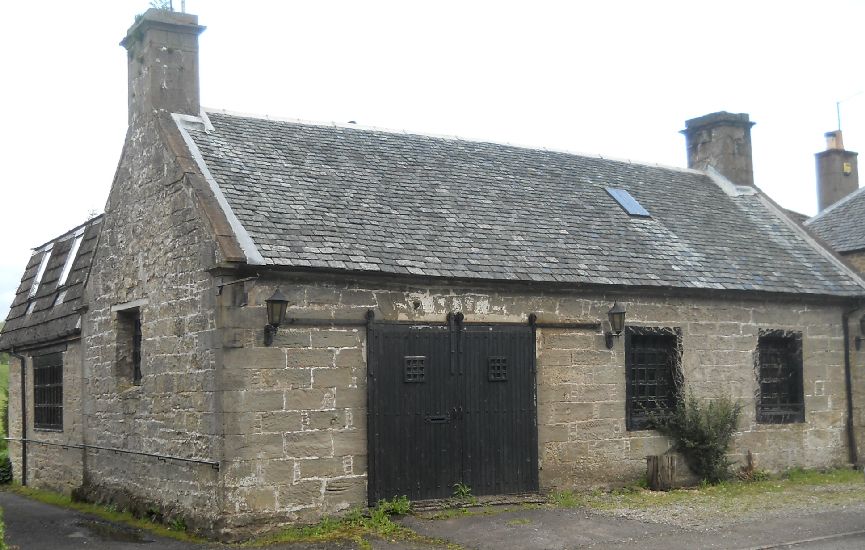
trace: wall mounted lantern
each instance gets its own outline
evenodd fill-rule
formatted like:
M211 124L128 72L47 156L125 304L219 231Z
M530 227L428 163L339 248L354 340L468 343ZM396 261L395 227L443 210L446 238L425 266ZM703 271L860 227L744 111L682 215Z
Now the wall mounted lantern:
M611 330L609 332L605 332L605 341L607 349L612 349L614 339L620 335L624 328L626 309L616 301L613 306L608 312L609 321Z
M855 346L856 350L860 350L863 340L865 340L865 314L860 319L859 323L860 327L859 329L860 335L855 337Z
M288 303L288 299L277 288L273 295L269 298L265 300L266 304L267 316L268 323L265 327L264 340L264 344L268 346L272 345L274 336L277 332L279 326L284 321Z

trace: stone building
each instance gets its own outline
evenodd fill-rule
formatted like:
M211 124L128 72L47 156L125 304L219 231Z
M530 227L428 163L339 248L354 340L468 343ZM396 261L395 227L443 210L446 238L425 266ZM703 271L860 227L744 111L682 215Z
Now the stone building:
M82 361L81 328L86 307L83 295L102 222L99 216L34 249L7 317L0 340L0 349L11 352L13 359L9 382L9 435L19 440L10 443L10 453L15 466L15 476L18 481L67 492L80 485L83 473L80 453L70 454L61 446L69 441L81 441L83 431L81 404ZM22 394L27 400L22 408Z
M857 153L845 150L841 130L826 133L827 149L816 155L818 201L820 210L818 214L805 222L805 226L861 273L865 273L865 191L859 187Z
M663 413L683 386L705 399L727 394L747 405L733 448L734 459L751 450L761 468L826 467L858 461L863 393L850 380L865 360L853 346L848 326L865 290L864 282L753 186L748 115L717 113L686 123L690 169L670 168L568 153L356 127L267 119L199 108L196 37L203 29L192 15L150 10L131 27L123 44L129 52L129 132L92 255L76 356L63 376L64 413L78 416L59 432L12 430L15 475L22 471L21 438L65 443L50 454L71 466L52 474L51 486L73 488L84 497L159 508L166 516L181 515L192 528L228 538L320 517L400 494L415 500L449 495L460 482L479 495L611 486L637 479L645 470L645 455L666 452L670 442L646 427L649 413ZM617 335L607 318L615 303L626 308L624 329ZM46 479L49 460L27 462L29 480ZM286 318L269 325L268 304L287 300ZM28 309L25 291L12 310ZM18 395L9 415L21 416Z

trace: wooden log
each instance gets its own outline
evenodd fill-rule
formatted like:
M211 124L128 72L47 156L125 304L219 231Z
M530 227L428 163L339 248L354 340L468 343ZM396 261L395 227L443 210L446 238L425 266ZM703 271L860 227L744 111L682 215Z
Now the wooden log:
M690 470L682 456L674 452L669 452L664 454L647 456L647 476L649 489L657 491L667 491L676 488L694 486L699 483L699 479Z

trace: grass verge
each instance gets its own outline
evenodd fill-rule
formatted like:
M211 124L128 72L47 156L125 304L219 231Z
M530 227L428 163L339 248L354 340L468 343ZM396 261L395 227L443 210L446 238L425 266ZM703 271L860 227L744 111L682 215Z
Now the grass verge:
M368 516L356 508L343 518L326 518L315 525L290 527L278 533L244 542L241 547L257 547L280 543L327 542L342 540L351 540L364 550L373 549L369 539L375 538L437 544L455 550L462 548L444 541L423 536L392 521L390 515L393 511L392 503L384 500L377 507L370 510Z
M666 492L657 492L638 487L630 487L609 492L597 491L588 493L562 492L551 495L550 502L553 506L587 508L602 512L631 512L650 520L652 512L674 511L673 516L667 515L667 522L690 522L710 524L728 522L756 513L776 512L798 508L823 508L834 505L865 503L863 472L845 468L825 471L795 469L761 481L729 481L688 489L679 489Z
M205 543L207 540L181 530L175 530L163 525L149 520L136 517L130 513L123 511L117 511L105 506L94 504L74 501L68 496L58 493L13 484L0 488L0 491L10 492L48 504L65 508L92 515L108 521L120 523L143 530L158 536L188 542Z
M0 550L7 550L7 546L5 542L5 522L4 524L2 509L0 509Z
M8 430L6 424L6 414L8 403L9 362L5 354L0 353L0 454L5 455L7 448L7 443L4 439L7 435Z

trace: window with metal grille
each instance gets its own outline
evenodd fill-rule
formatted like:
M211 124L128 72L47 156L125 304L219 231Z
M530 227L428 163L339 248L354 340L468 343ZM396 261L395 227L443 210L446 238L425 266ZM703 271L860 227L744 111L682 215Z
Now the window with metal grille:
M803 366L801 333L777 331L765 331L759 335L757 355L758 359L757 372L759 388L757 399L757 423L787 423L804 422Z
M62 430L63 426L63 360L62 353L53 353L33 357L33 365L34 379L33 383L34 399L34 425L35 429L56 430Z
M670 413L676 407L677 384L681 367L680 336L677 329L661 329L638 327L626 327L626 422L628 430L639 430L649 428L652 417L662 417Z
M488 357L488 381L507 381L507 357L499 356Z
M142 325L140 312L137 308L119 311L117 317L117 339L116 348L118 373L132 379L133 384L140 384L142 379Z
M425 372L425 356L404 356L404 382L409 383L420 383L424 382Z

